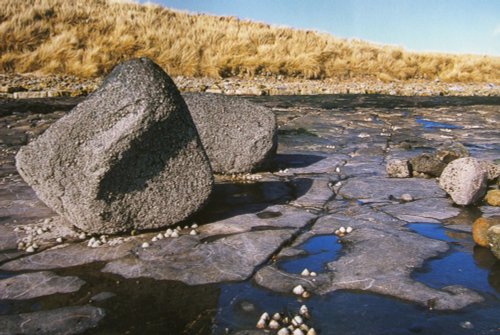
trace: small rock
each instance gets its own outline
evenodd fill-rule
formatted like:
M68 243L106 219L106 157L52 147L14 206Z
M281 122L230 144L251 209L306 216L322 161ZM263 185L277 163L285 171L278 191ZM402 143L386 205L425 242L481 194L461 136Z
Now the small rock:
M459 205L468 205L473 203L482 198L486 190L486 174L477 159L470 157L465 158L461 158L453 161L446 166L441 175L439 183L440 187L449 194L454 202Z
M81 240L87 239L86 238L86 234L83 232L79 234L78 238Z
M195 229L199 227L198 224L195 223L190 226L192 227L190 228Z
M339 228L339 232L343 234L346 232L346 228L342 226L342 227Z
M56 240L57 243L62 243L63 241L64 240L60 237L59 236Z
M301 286L303 285L297 285L297 286L293 288L293 293L296 295L302 295L305 291L305 289Z
M413 198L411 194L405 193L400 196L400 200L405 202L409 202L413 201Z
M495 225L500 224L500 217L493 217L489 218L481 217L474 221L472 228L472 236L475 243L483 247L489 247L488 236L487 238L489 228Z
M197 235L197 231L193 229L193 230L190 231L190 235L195 236Z
M280 325L279 324L277 321L273 319L273 320L270 321L268 325L269 328L272 329L278 329Z
M493 254L499 259L500 259L500 225L496 225L489 228L488 231L487 235L489 246Z
M303 276L309 276L310 274L309 270L306 268L301 272L302 277Z
M422 173L431 176L435 177L439 177L443 171L446 166L446 164L431 154L424 153L410 159L409 162L411 166L412 171L418 173Z
M488 191L484 199L490 206L500 206L500 190L496 189Z
M497 165L492 162L483 160L480 160L479 162L485 171L486 172L488 181L492 182L500 176L500 165Z
M410 167L408 161L406 160L392 159L394 160L389 160L386 165L386 171L389 177L394 178L409 178L411 175Z
M26 248L26 252L31 253L35 252L35 248L33 246L29 246Z
M156 236L152 238L151 241L154 242L158 241L158 239Z
M148 242L144 242L144 244L143 242L141 246L142 248L146 248L150 247L150 244Z

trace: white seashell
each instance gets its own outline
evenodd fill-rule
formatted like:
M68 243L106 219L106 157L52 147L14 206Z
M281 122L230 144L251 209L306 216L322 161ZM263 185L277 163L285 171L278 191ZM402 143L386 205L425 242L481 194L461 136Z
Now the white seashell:
M300 326L303 322L303 320L301 316L298 315L296 316L292 319L292 324L297 327L298 326Z
M156 237L158 237L156 238L160 240L164 238L163 234L159 233Z
M171 237L175 238L179 237L179 235L177 231L174 231L171 235Z
M36 232L38 235L42 235L43 234L43 230L40 228L39 227L36 231Z
M341 226L339 230L340 232L341 233L345 233L346 232L346 228L342 226L342 228Z
M177 232L181 231L181 228L180 227L176 227L174 231L179 231Z
M261 315L260 319L263 320L269 320L269 318L270 318L268 313L266 312L265 312Z
M314 328L310 328L307 333L306 335L315 335L317 334Z
M80 237L78 238L82 240L86 239L86 235L83 231L82 233L80 233L78 237Z
M37 243L33 243L32 246L34 249L38 249L39 247Z
M22 249L26 246L25 245L23 242L19 242L17 246L18 246L18 249Z
M31 253L32 253L36 250L35 249L33 246L29 246L28 248L27 246L26 252Z
M338 167L334 170L338 173L340 173L340 171L341 171L339 167Z
M166 230L165 234L171 235L173 232L173 230L169 228L169 229Z
M146 248L150 247L150 244L148 242L144 242L144 244L143 242L141 246L142 248Z
M268 327L271 329L278 329L280 325L279 324L276 320L271 320L269 323Z
M277 335L289 335L290 333L288 329L286 328L281 328L277 333Z
M166 238L171 237L171 234L173 233L165 233L164 236Z
M346 228L346 233L351 233L353 230L353 228L349 226L349 227Z
M306 305L302 305L299 310L299 314L301 315L305 315L308 314L308 309Z
M191 225L191 228L195 229L198 228L198 224L195 223Z
M266 321L262 319L261 319L257 322L256 327L257 328L262 329L266 327Z
M315 272L310 272L310 276L315 277L317 276L317 273Z
M156 236L152 238L151 241L154 242L158 241L158 239Z
M340 230L335 230L334 234L335 232L335 235L340 235Z
M279 321L281 319L281 315L279 313L275 313L272 318L274 320Z
M303 331L300 329L298 328L293 331L293 335L304 335Z
M303 276L309 276L310 274L309 270L306 268L301 272L302 277Z
M93 248L97 248L97 247L101 246L102 242L101 244L101 241L98 240L94 241L94 242L91 247Z
M196 229L195 231L194 229L190 231L190 235L194 236L197 235Z
M308 291L304 291L302 294L302 296L305 300L306 299L310 297L310 293Z
M183 230L184 229L185 230L189 229L189 226L184 226Z
M299 328L305 332L307 332L309 329L309 327L305 324L301 324Z
M302 295L305 291L305 289L300 285L297 286L293 288L293 293L297 295Z
M20 228L19 227L15 227L14 230L14 232L19 232L20 230Z

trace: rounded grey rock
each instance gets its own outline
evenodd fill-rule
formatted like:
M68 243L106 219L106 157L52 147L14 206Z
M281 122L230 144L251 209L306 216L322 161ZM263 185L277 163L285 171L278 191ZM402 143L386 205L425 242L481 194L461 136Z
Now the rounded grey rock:
M470 157L456 159L448 164L441 174L439 184L442 189L449 194L454 202L459 205L468 205L480 200L485 193L487 185L487 175L481 164L477 159Z
M149 59L143 58L120 63L107 77L100 88L53 125L37 139L20 150L16 157L17 169L26 182L32 186L41 200L77 227L88 233L105 234L136 229L147 229L175 224L199 209L206 201L212 189L213 177L209 162L187 107L174 83L162 69Z
M275 117L272 111L263 106L252 103L242 98L213 94L191 93L183 95L196 126L214 172L224 174L249 172L264 168L270 157L277 151L277 134Z

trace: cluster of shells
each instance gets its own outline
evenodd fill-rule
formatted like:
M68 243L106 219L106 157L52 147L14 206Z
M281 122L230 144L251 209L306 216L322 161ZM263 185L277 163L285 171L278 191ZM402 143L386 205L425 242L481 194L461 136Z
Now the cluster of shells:
M169 228L164 233L160 232L155 236L151 238L151 243L149 242L143 242L141 246L142 248L146 248L150 247L152 243L156 242L165 238L175 238L179 237L182 233L183 229L185 231L189 231L188 235L194 236L198 235L197 229L198 225L195 223L190 226L178 227L177 227L173 229Z
M353 230L353 228L349 226L347 228L342 226L334 232L336 236L341 237L346 236L344 235L350 234Z
M17 246L18 250L23 250L29 253L33 253L41 247L37 242L37 238L45 234L50 232L54 228L52 222L51 224L51 219L46 219L39 224L33 226L29 225L25 226L19 226L14 228L14 232L19 233L24 232L26 236L21 238L17 240ZM62 243L63 241L62 237L57 237L54 241L58 243Z
M256 181L262 179L262 175L258 174L253 174L248 173L244 174L233 174L229 176L229 179L235 181Z
M310 317L309 311L306 305L302 305L299 310L298 314L292 315L285 315L281 313L275 313L271 316L266 312L262 314L256 325L257 328L266 330L275 331L277 335L317 335L315 329L306 324Z

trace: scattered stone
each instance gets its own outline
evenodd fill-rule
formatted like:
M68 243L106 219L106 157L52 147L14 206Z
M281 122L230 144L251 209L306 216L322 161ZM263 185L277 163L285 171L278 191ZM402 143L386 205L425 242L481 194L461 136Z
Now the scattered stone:
M500 206L500 190L496 189L488 191L484 199L490 206Z
M412 171L418 173L423 173L435 177L439 177L446 166L446 164L431 154L424 153L412 158L409 160L411 167Z
M411 173L409 163L407 160L392 159L387 162L386 167L386 171L389 177L394 178L407 178L411 177Z
M51 295L57 293L68 293L78 291L85 283L85 282L76 277L69 276L63 277L58 276L50 272L35 272L33 273L27 273L0 280L0 299L13 300L23 300L36 298L38 297Z
M481 199L486 190L486 174L484 170L477 159L471 157L456 159L446 166L440 178L439 184L443 190L448 193L456 204L461 205L470 205Z
M479 245L483 247L489 247L488 236L487 237L489 228L495 225L500 225L500 217L488 217L490 218L481 217L474 221L472 228L472 234L474 242Z
M210 166L192 119L183 100L171 79L158 66L148 59L142 58L125 62L117 66L105 80L101 87L64 117L55 123L34 141L20 150L16 157L16 165L20 174L35 190L41 200L80 229L88 233L113 233L135 229L155 228L179 222L200 208L206 201L211 191L213 181Z
M275 117L272 111L263 106L252 103L244 99L220 95L208 94L184 94L184 98L187 104L197 128L214 172L223 174L249 172L256 170L264 166L275 152L277 147L277 134Z
M500 259L500 225L491 226L488 230L487 236L490 248L493 254L499 259Z

